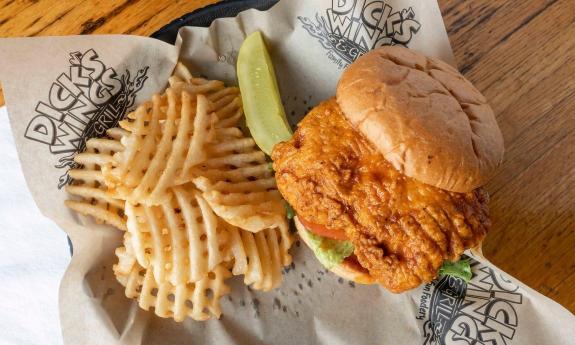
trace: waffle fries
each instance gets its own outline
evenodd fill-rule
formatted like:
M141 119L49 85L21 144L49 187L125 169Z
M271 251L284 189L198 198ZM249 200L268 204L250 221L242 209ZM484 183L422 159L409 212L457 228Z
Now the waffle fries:
M289 265L292 260L288 252L293 240L289 233L286 221L282 227L275 229L267 229L255 234L229 225L229 230L231 238L231 245L230 249L234 258L232 271L234 275L244 274L244 284L251 285L255 289L264 291L268 291L279 286L281 282L281 271L282 267Z
M143 267L153 267L154 275L159 281L168 280L174 284L185 282L195 282L202 279L219 264L226 259L225 247L229 238L224 232L212 210L198 192L191 188L179 186L173 190L174 196L170 201L160 206L151 206L126 204L126 212L128 219L128 230L131 235L132 246L139 264Z
M193 283L183 282L176 284L166 281L158 281L154 276L152 268L146 269L139 265L130 248L129 234L126 234L125 242L129 246L117 248L116 253L119 260L118 264L114 265L114 272L118 280L125 288L125 293L127 297L136 299L140 307L146 311L153 307L155 314L166 319L170 317L179 323L188 317L198 321L208 320L212 315L218 318L222 314L218 299L229 292L229 288L224 282L231 274L224 265L217 266L201 280Z
M103 171L109 169L115 165L113 154L122 151L123 147L120 142L120 138L126 135L126 132L116 129L112 129L107 132L111 139L101 138L92 138L86 142L86 151L75 156L74 161L82 167L69 170L70 177L74 179L75 183L66 187L66 191L70 194L80 198L75 200L66 200L65 203L67 207L83 215L93 217L97 223L106 223L112 225L121 230L126 230L126 218L124 214L124 203L120 200L114 198L107 190L104 180Z
M190 168L208 159L205 146L213 137L214 126L217 116L225 117L226 123L237 123L241 117L241 104L236 88L224 88L221 82L214 84L207 82L197 85L174 81L174 86L167 89L164 95L155 95L150 103L144 103L133 113L129 114L126 120L121 121L120 126L131 133L122 142L126 149L114 156L117 166L105 175L107 185L115 189L116 193L132 203L140 202L149 205L156 205L168 200L170 187L188 182L192 179ZM210 97L218 100L212 104L209 100ZM200 90L207 94L198 94Z
M184 282L195 282L202 279L217 266L227 262L233 264L232 271L234 275L244 275L244 282L255 289L268 291L278 286L281 282L281 268L291 263L291 257L287 252L293 242L287 227L287 220L278 228L270 228L255 234L238 228L217 217L214 212L198 191L189 186L175 188L171 204L150 207L126 203L126 214L128 218L128 231L135 258L140 266L152 269L154 275L158 281L169 281L174 285Z
M132 133L122 141L126 149L114 156L117 166L106 175L106 183L117 190L118 195L133 203L141 202L147 205L156 205L168 200L169 195L168 189L173 186L177 174L181 174L183 167L190 164L189 159L202 160L204 155L194 152L202 152L203 143L209 136L210 117L208 113L208 102L204 95L197 96L197 109L192 103L192 96L183 90L180 94L171 89L167 89L165 95L155 95L151 104L145 104L140 106L133 115L133 119L123 120L120 125Z
M223 282L232 275L244 275L244 283L255 289L269 291L281 284L281 268L292 263L288 251L293 241L290 234L283 204L264 153L237 126L244 116L238 88L224 86L222 82L193 77L184 65L178 64L165 92L142 104L115 128L108 130L108 138L88 140L86 152L77 155L75 159L82 167L69 172L75 183L66 189L81 200L67 200L65 204L73 210L126 231L123 246L115 250L119 261L114 267L114 273L125 289L126 296L137 300L140 307L146 310L152 309L159 316L181 321L188 317L198 321L221 316L219 298L230 290Z
M205 199L214 210L216 214L231 224L252 232L258 232L264 229L280 227L286 218L286 213L283 200L276 187L275 180L264 153L258 148L252 138L244 136L239 129L228 125L228 120L234 117L234 116L219 118L215 125L214 137L208 144L206 148L209 158L192 170L194 176L193 181L197 188L201 190Z

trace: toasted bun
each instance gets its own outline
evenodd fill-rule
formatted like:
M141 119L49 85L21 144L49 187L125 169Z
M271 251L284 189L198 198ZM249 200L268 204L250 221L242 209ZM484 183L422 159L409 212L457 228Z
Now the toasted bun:
M374 279L368 274L357 269L351 265L347 265L345 261L340 264L329 269L330 271L343 278L361 284L371 284L375 283ZM294 220L297 230L300 237L308 247L311 247L308 236L307 237L305 233L306 229L296 216Z
M337 101L345 115L358 130L365 135L394 167L404 174L425 183L453 192L468 192L486 183L503 158L503 139L493 112L483 95L454 68L443 62L402 47L392 46L374 50L359 58L344 71L337 88Z

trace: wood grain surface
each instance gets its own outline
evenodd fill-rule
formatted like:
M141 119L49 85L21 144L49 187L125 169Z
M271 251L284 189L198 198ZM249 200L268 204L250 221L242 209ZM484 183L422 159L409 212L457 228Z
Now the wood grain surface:
M489 99L496 113L506 144L506 154L504 163L487 187L490 193L493 227L483 246L485 256L505 271L575 312L575 1L571 0L440 0L440 6L460 69ZM118 33L148 35L175 18L214 1L210 0L162 1L140 0L113 1L95 0L86 1L0 0L0 37Z

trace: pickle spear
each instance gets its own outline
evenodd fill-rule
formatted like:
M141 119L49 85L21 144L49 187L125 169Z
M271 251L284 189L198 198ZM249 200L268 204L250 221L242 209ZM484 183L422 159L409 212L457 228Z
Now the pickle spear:
M237 64L237 73L247 125L256 143L262 151L269 155L276 143L290 139L292 132L287 120L281 100L273 66L261 32L257 31L248 36L243 42L238 55Z

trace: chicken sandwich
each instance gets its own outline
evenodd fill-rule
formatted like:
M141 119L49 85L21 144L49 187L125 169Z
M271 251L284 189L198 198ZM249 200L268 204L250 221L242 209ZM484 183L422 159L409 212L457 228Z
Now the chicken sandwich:
M275 146L272 155L278 189L297 213L296 224L300 236L313 251L322 264L340 276L361 283L379 283L391 291L400 292L416 287L435 278L444 262L456 262L465 250L479 245L490 228L487 193L482 187L503 159L503 140L492 110L481 93L454 68L443 62L400 47L386 47L371 51L359 58L345 70L337 86L336 97L326 100L311 110L300 123L292 138Z

